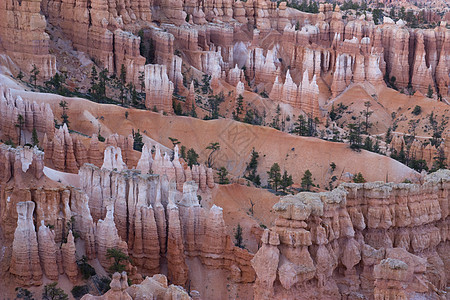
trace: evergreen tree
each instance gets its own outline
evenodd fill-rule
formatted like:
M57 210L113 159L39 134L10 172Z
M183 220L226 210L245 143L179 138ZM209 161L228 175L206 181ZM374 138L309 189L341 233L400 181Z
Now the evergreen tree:
M24 76L24 75L21 70L20 70L16 78L22 81L22 80Z
M370 101L366 101L364 104L364 105L366 108L366 109L363 113L365 120L363 123L364 127L365 125L365 129L364 133L368 134L368 130L372 125L369 121L370 116L373 114L373 111L369 111L369 109L372 105Z
M219 184L229 184L229 179L227 178L228 174L228 172L226 168L225 167L221 167L218 172L219 180Z
M19 129L19 143L18 143L20 146L22 139L22 133L23 127L25 123L24 118L22 114L18 114L17 122L16 127L20 128ZM25 142L26 144L26 141Z
M134 142L133 143L133 149L137 151L142 152L142 149L144 145L143 138L141 134L139 128L136 133L133 128L132 133Z
M390 126L387 131L385 136L385 140L386 144L390 144L392 140L392 129Z
M192 104L192 108L191 113L190 113L192 117L197 118L196 108L194 104Z
M286 189L292 185L293 183L292 175L288 175L287 171L285 170L282 176L281 181L281 185L283 192L286 192Z
M185 146L181 146L180 151L180 158L184 158L182 159L186 160L186 148Z
M428 98L432 98L433 97L433 93L434 93L433 89L431 85L428 86L427 96Z
M308 136L309 134L308 124L303 115L299 115L297 120L298 121L294 123L294 128L293 133L294 133L300 136Z
M47 300L65 300L69 299L67 294L60 288L57 288L57 282L53 282L53 283L45 285L44 290L42 295L42 299Z
M31 71L30 77L30 81L34 82L34 87L36 88L37 75L38 76L40 72L40 71L34 63L33 66L32 64L33 68Z
M192 167L194 165L198 165L198 161L199 155L197 154L193 148L190 148L187 153L187 163L189 167Z
M114 261L112 265L111 265L109 269L110 273L121 272L125 271L126 265L124 262L131 262L131 260L129 256L125 254L122 250L115 248L111 248L107 249L106 257L109 259L113 259Z
M446 156L444 150L444 149L442 146L437 149L437 154L434 158L434 160L432 170L433 172L438 170L441 169L446 169L447 167L446 160Z
M29 300L34 300L33 294L27 289L25 288L20 287L16 287L15 289L16 293L16 298L20 299Z
M304 172L304 176L302 177L301 182L302 188L309 191L311 186L313 186L312 175L312 174L309 169Z
M269 171L267 172L268 174L268 181L271 187L272 188L276 191L278 191L278 188L281 182L281 177L282 179L280 168L281 167L277 164L279 163L274 163L271 167Z
M213 166L214 162L214 155L219 149L220 151L220 146L219 142L213 142L215 143L210 143L206 148L207 150L211 150L210 154L208 156L207 162L207 166L211 168Z
M122 64L119 76L118 85L120 92L120 99L123 107L124 104L124 101L126 97L124 91L125 93L126 79L126 70L124 64Z
M142 70L140 73L139 71L138 81L139 79L140 89L141 94L144 91L145 87L145 74Z
M259 154L253 147L251 155L251 159L246 168L246 173L248 173L249 174L243 177L247 179L255 183L258 187L261 183L260 178L260 176L256 174L257 170Z
M239 223L238 223L235 234L235 236L234 236L236 241L235 242L235 246L239 247L240 248L244 248L245 246L243 244L242 228Z
M69 127L69 123L70 123L68 119L67 111L68 109L68 105L67 101L64 100L59 102L59 106L61 107L63 111L61 116L62 120L62 125L66 124L67 127Z
M348 124L348 127L350 131L348 136L351 149L355 149L356 150L360 148L361 146L362 141L360 129L360 125L351 123L352 124Z
M243 99L244 99L242 95L239 95L237 99L236 100L236 108L234 112L233 110L233 119L237 121L240 121L241 119L241 117L240 117L244 109L243 108Z
M39 141L37 133L36 128L33 127L32 134L32 145L35 146L39 146Z
M358 172L355 176L354 174L353 181L353 182L358 183L365 183L366 181L363 176L361 172Z

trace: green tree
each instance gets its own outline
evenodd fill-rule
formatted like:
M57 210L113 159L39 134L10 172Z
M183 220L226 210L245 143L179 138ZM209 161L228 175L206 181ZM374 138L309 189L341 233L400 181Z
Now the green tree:
M168 138L171 142L173 146L173 148L177 145L181 143L177 138L169 137Z
M330 163L331 172L333 173L334 172L336 168L336 164L333 162Z
M137 151L142 152L142 149L144 145L142 134L140 134L140 130L138 129L136 133L133 128L132 133L134 142L133 143L133 149Z
M22 139L22 134L23 128L25 123L24 118L22 114L18 114L17 122L16 127L20 128L19 129L19 143L18 143L20 146ZM26 145L26 140L25 143Z
M181 146L180 151L180 158L182 158L186 160L186 148L185 146Z
M32 145L35 146L39 146L39 142L38 135L36 130L37 129L33 127L32 134Z
M236 100L236 107L234 112L233 110L233 119L237 121L240 121L241 119L241 114L242 114L244 110L243 105L243 99L244 99L242 95L239 95L237 99Z
M62 125L66 124L68 128L70 122L69 122L67 113L68 107L68 103L64 100L59 102L59 106L61 107L63 111L61 116L62 120Z
M365 139L364 143L363 148L368 151L373 151L373 142L372 140L368 135Z
M304 173L304 175L301 180L301 182L302 188L309 191L311 186L313 186L312 175L312 174L308 168Z
M71 291L72 294L75 299L81 299L84 295L89 293L89 289L87 285L83 285L81 286L74 286L72 290Z
M288 175L287 171L285 170L282 176L281 181L281 187L284 193L285 191L286 193L286 189L292 185L293 183L292 175Z
M366 181L363 176L361 172L358 172L357 174L353 176L353 182L358 183L365 183Z
M210 143L206 148L207 150L211 150L210 154L208 155L207 162L207 166L211 168L213 166L214 162L214 155L219 149L220 151L220 146L219 142L213 142L215 143Z
M25 288L20 287L16 287L15 289L16 293L16 298L20 299L29 300L34 300L33 294L27 289Z
M348 140L349 138L350 148L353 149L358 150L361 146L362 140L361 136L360 125L358 124L350 123L352 124L348 124L349 133Z
M219 180L219 184L229 184L229 179L227 177L229 173L225 167L221 167L218 172Z
M69 299L67 294L60 288L57 288L57 282L53 282L53 283L45 285L44 290L42 295L42 299L47 300L65 300Z
M368 130L372 125L369 121L370 116L373 114L373 111L369 111L369 110L372 105L370 101L366 101L364 104L364 105L366 108L366 109L363 113L365 120L363 123L364 127L365 125L365 129L364 133L368 134Z
M243 244L242 228L238 222L238 224L234 236L236 241L235 242L235 246L239 247L240 248L244 248L245 246Z
M411 113L417 116L420 115L422 111L421 107L422 106L416 105Z
M111 248L107 249L106 257L111 260L112 259L114 260L112 264L109 269L110 273L121 272L125 271L126 265L125 263L130 262L131 262L131 260L129 256L125 254L122 250L115 248Z
M432 172L436 171L440 169L447 169L446 158L445 152L443 147L442 146L437 149L437 153L434 159L432 170Z
M139 71L138 81L139 79L140 89L141 94L144 91L145 87L145 74L142 70L140 73Z
M281 182L281 178L283 177L281 175L281 171L280 167L278 163L274 163L271 167L269 171L267 172L268 176L268 181L270 186L276 191L278 191L278 188Z
M182 107L180 102L178 102L175 100L172 101L173 110L176 115L183 115Z
M428 86L427 96L428 98L432 98L433 97L433 93L434 93L433 89L431 85Z
M193 102L192 107L190 114L193 118L197 118L196 108L194 103Z
M119 76L118 85L120 93L119 99L121 100L122 105L124 105L124 102L126 97L124 91L125 93L126 79L126 70L124 64L122 64Z
M297 120L298 121L294 123L294 128L293 133L294 133L300 136L307 136L309 135L308 124L303 115L299 115Z
M187 152L187 163L191 168L194 165L198 165L198 160L199 156L192 147Z
M258 187L261 183L260 178L260 176L256 174L257 172L259 154L253 147L250 161L247 165L246 170L247 175L244 175L244 179L245 178L255 183Z
M30 82L34 82L34 87L36 88L37 75L38 76L40 72L40 71L35 64L32 65L33 69L31 70L30 81Z
M24 75L21 70L20 70L16 78L22 81L22 80L24 76Z
M408 163L409 167L417 171L418 172L422 172L422 170L428 171L428 167L426 161L422 159L420 160L413 159Z
M385 136L385 140L386 144L390 144L392 140L392 128L390 127L389 126Z

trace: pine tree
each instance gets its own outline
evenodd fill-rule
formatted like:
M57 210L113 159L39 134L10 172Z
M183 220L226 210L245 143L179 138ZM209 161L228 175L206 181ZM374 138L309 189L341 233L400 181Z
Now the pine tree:
M228 174L228 172L226 168L225 167L221 167L218 172L219 180L219 184L229 184L229 179L227 178Z
M243 108L243 99L244 99L242 95L239 95L236 102L236 108L234 112L233 113L233 119L237 121L240 121L241 119L241 115L244 109Z
M248 175L244 175L244 179L245 178L255 183L258 187L261 183L260 178L260 176L256 174L257 170L259 154L253 147L251 155L251 159L247 166L246 171L247 174L248 172Z
M304 175L301 180L301 182L302 188L309 191L311 186L313 185L312 176L312 174L309 169L305 171Z
M57 282L53 282L53 283L46 285L45 284L44 290L42 295L42 299L47 300L65 300L69 299L67 294L64 293L64 290L61 290L63 289L55 287L57 286Z
M61 116L62 120L62 125L66 124L67 127L69 127L69 123L70 123L68 119L67 111L68 107L68 103L65 101L60 101L59 105L62 109L63 111Z
M139 79L140 87L140 92L142 93L144 91L145 87L145 74L142 70L140 73L139 71L138 81Z
M268 181L271 187L276 191L278 191L278 188L281 182L281 175L280 166L277 164L279 163L274 163L271 167L269 171L267 172L268 174Z
M210 143L206 148L207 150L211 150L210 155L209 153L207 161L207 165L210 169L213 166L214 162L214 153L216 153L219 149L220 151L220 146L219 142L213 142L215 143Z
M32 64L33 68L31 71L30 80L31 81L35 82L34 83L34 87L36 87L36 85L37 77L40 72L36 65L34 63L33 66Z
M365 183L366 181L363 176L361 172L358 172L355 176L354 174L353 181L353 182L358 183Z
M195 151L193 148L190 148L187 153L187 162L189 167L192 167L194 165L198 165L198 160L199 156Z
M143 140L143 138L141 134L139 128L136 133L133 128L132 133L134 141L133 144L133 149L137 151L142 152L142 149L144 145Z
M24 118L22 114L18 114L17 122L16 127L20 128L19 129L19 143L18 143L20 146L22 138L22 133L23 127L25 123Z
M292 185L293 183L292 175L288 175L287 171L285 170L282 176L281 181L281 185L283 192L286 192L286 189Z
M234 236L236 241L235 242L235 246L239 247L240 248L244 248L245 246L243 244L242 228L239 223L238 223L235 234L235 236Z
M433 97L433 93L434 93L433 89L431 85L428 86L427 96L428 98L432 98Z
M294 133L300 136L308 136L308 132L309 133L307 121L305 119L303 115L299 115L297 120L298 121L294 123L294 128L293 133Z
M32 134L32 145L35 146L39 146L39 141L37 133L36 128L33 127Z

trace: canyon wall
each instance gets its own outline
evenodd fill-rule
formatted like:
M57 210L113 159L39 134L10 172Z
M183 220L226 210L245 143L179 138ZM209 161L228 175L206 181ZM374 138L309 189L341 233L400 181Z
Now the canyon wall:
M439 290L445 290L449 281L448 272L449 262L448 253L450 245L448 233L449 227L449 207L450 171L442 170L425 177L423 185L399 184L377 182L361 184L343 184L332 192L316 193L300 193L294 196L285 196L273 207L278 216L273 228L265 230L262 240L262 245L251 262L257 276L254 291L256 299L290 298L303 299L317 298L326 299L365 297L379 299L411 299L415 297L426 297L432 299L441 299Z
M221 208L214 206L210 208L202 207L197 196L199 185L205 194L215 185L209 178L213 174L200 167L201 172L181 169L191 180L178 177L176 173L182 168L176 153L174 163L166 156L162 159L158 149L151 167L154 172L158 171L162 175L142 173L136 170L127 170L120 154L120 149L109 145L105 151L102 169L87 163L80 169L81 189L66 187L49 180L43 175L43 153L35 148L14 148L3 145L0 149L0 156L4 157L0 164L2 183L0 208L3 244L7 246L6 257L11 257L9 271L19 285L41 285L43 274L54 281L62 273L75 283L78 279L78 270L75 256L85 255L90 259L98 259L103 268L108 269L111 263L106 254L109 248L118 248L131 256L135 266L127 265L127 272L135 280L141 276L138 272L150 275L158 274L166 268L171 282L185 286L192 275L187 266L188 260L199 259L206 268L227 270L234 282L247 283L254 281L255 274L250 264L253 255L246 250L235 247L227 233ZM75 249L74 236L83 240L84 249ZM149 161L148 150L140 161L140 166L144 166L144 160ZM181 182L181 191L176 190Z
M21 1L9 0L5 0L0 3L0 18L2 21L0 25L0 51L2 50L13 59L16 64L26 72L31 72L34 64L40 71L40 77L47 79L53 76L56 72L56 59L54 55L49 54L49 35L45 32L46 26L46 19L40 12L40 8L41 0L25 0Z

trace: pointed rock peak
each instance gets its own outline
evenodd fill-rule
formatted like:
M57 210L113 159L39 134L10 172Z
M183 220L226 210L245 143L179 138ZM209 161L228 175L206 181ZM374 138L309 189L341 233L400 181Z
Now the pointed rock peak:
M161 152L159 144L156 144L155 147L156 151L155 152L155 160L160 160L162 159Z
M179 160L179 150L178 145L175 145L174 150L174 160Z

